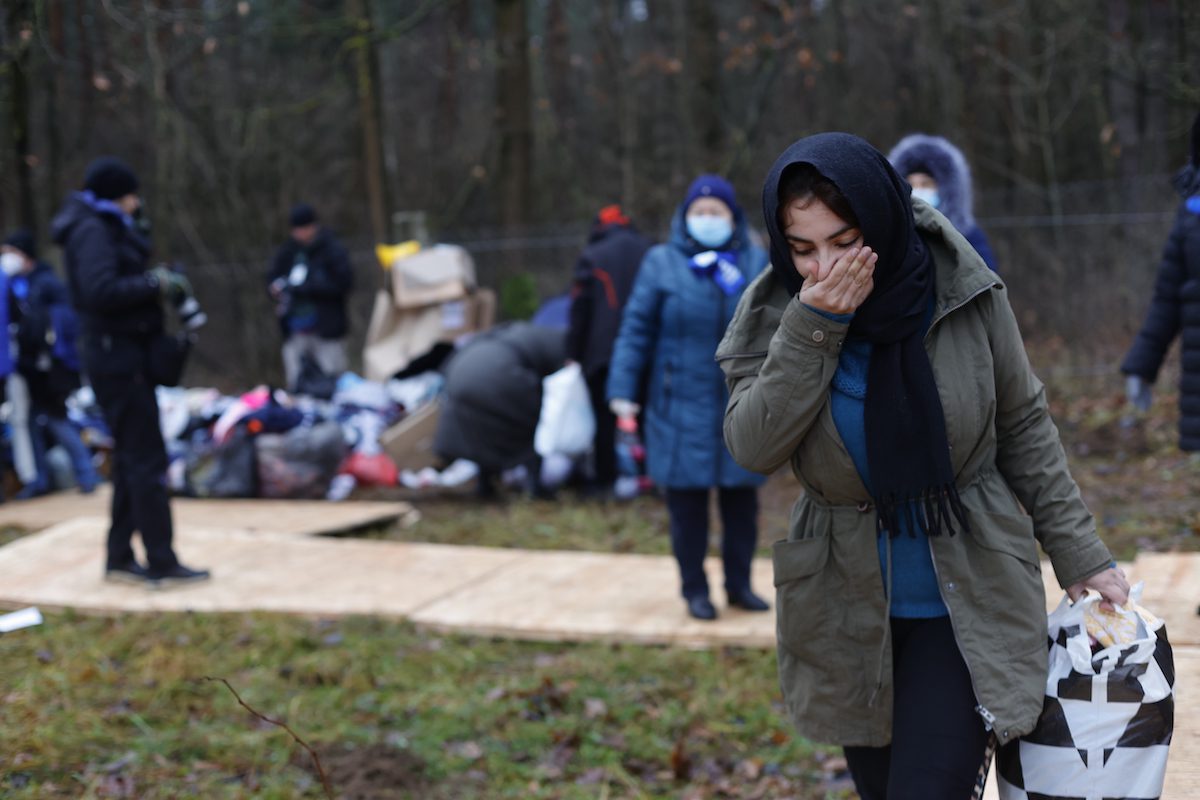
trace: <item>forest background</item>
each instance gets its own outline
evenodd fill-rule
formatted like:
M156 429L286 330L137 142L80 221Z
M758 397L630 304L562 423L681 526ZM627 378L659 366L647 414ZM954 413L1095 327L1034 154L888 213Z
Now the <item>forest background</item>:
M462 243L474 254L482 284L501 290L505 316L526 316L534 300L565 291L596 208L620 201L648 234L661 238L689 180L702 171L722 172L735 183L752 222L758 223L762 177L778 152L801 135L833 129L857 132L885 151L907 132L943 134L963 148L974 170L977 215L993 244L1028 340L1066 369L1111 372L1145 310L1163 242L1179 199L1169 180L1188 157L1190 124L1200 106L1200 5L1186 0L927 0L910 3L863 0L598 0L5 0L0 33L0 228L31 227L51 262L60 258L48 240L49 220L93 156L111 152L140 171L158 258L184 263L211 318L189 378L231 390L278 377L278 333L262 280L271 251L286 235L287 209L308 200L353 251L356 269L352 341L357 351L381 277L371 246L412 236L417 211L432 240Z

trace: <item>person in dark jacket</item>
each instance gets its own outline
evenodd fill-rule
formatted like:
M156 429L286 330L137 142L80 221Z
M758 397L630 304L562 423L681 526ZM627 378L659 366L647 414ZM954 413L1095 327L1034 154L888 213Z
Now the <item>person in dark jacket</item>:
M628 299L643 258L652 243L636 230L619 205L610 205L600 210L593 224L592 233L576 264L567 340L567 357L580 365L588 385L596 421L596 431L593 448L595 490L611 490L617 476L615 445L616 419L609 408L605 395L611 357L625 303Z
M1186 451L1200 451L1200 113L1192 124L1190 161L1176 177L1175 185L1183 199L1162 254L1149 309L1144 322L1120 368L1127 377L1127 394L1130 402L1141 411L1149 411L1152 399L1152 388L1168 349L1175 338L1181 335L1180 448Z
M905 177L912 188L912 196L923 200L947 217L993 271L997 270L996 260L986 236L975 220L973 213L973 188L969 166L962 152L944 137L915 133L902 138L888 155L888 159L899 174Z
M298 204L290 213L291 236L278 250L267 274L268 292L275 301L284 342L282 351L287 387L294 390L306 358L313 360L323 373L337 377L348 369L344 339L347 333L346 299L353 285L353 270L348 254L332 233L321 225L313 208L306 204Z
M78 324L65 287L48 264L38 261L35 238L28 230L18 230L8 236L0 250L0 265L9 277L8 301L10 319L16 324L18 354L17 367L26 382L31 404L29 423L37 473L34 481L23 487L18 497L33 497L53 489L46 453L51 440L61 446L70 457L78 486L85 494L93 491L98 481L89 450L81 440L78 430L67 417L66 400L80 385L77 350Z
M702 175L693 182L673 219L670 240L647 251L624 312L611 363L606 396L616 417L636 416L644 403L645 437L648 472L655 484L666 488L672 546L681 571L681 590L690 616L707 621L717 616L703 567L709 539L709 497L714 486L718 491L724 532L722 546L726 591L730 605L753 611L766 611L769 605L752 591L749 577L757 541L757 488L766 480L736 464L722 440L722 421L728 396L723 375L715 360L715 352L745 288L766 267L767 254L750 241L749 228L731 185L718 175Z
M541 409L543 378L561 368L565 358L564 337L561 331L521 322L498 326L474 337L444 364L445 384L433 451L448 463L460 458L475 462L480 468L480 495L489 496L494 493L494 481L501 471L524 465L529 472L534 495L545 493L539 481L541 462L534 448L534 436Z
M208 579L209 571L187 568L178 559L172 546L173 526L166 486L167 455L161 433L151 357L164 335L163 300L179 305L192 294L185 277L164 267L149 268L149 244L136 229L134 217L140 206L138 178L126 163L113 157L100 157L88 166L82 190L72 193L52 223L53 240L63 247L69 290L82 327L82 362L114 440L112 519L107 542L106 580L156 586ZM141 537L149 563L144 566L137 561L130 543L135 530Z

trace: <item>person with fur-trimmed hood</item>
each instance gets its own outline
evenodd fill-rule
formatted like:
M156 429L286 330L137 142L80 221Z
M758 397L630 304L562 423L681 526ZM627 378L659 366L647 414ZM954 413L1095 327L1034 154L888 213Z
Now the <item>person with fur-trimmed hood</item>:
M905 177L912 188L912 195L925 201L943 214L974 248L992 270L997 271L995 258L985 235L973 216L973 186L969 167L963 153L944 137L915 133L904 137L896 144L888 155L888 159L899 174Z

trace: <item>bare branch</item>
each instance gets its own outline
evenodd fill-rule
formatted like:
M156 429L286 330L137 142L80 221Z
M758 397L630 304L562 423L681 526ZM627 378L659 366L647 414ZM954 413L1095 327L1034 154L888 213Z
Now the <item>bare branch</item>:
M305 749L309 754L322 783L326 795L330 800L334 800L335 796L328 777L321 764L320 759L315 750L295 733L293 729L283 721L269 718L246 703L228 681L224 678L205 676L202 680L220 682L233 694L239 704L257 718L268 723L282 728L291 736L293 740Z

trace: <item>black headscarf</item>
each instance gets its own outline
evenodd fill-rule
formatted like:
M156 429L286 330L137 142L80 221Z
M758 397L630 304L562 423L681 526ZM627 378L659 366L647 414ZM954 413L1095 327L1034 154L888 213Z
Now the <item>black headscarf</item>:
M772 267L792 294L799 293L802 283L778 221L780 182L787 167L807 162L840 189L859 221L865 244L878 253L872 293L854 314L849 333L872 343L864 417L870 483L877 511L878 530L898 535L901 515L907 517L910 532L920 528L931 535L967 529L967 519L957 496L941 402L924 344L925 324L933 300L935 271L931 255L915 226L909 187L880 152L859 137L843 133L821 133L795 142L778 158L767 177L763 192L765 223L770 235Z

